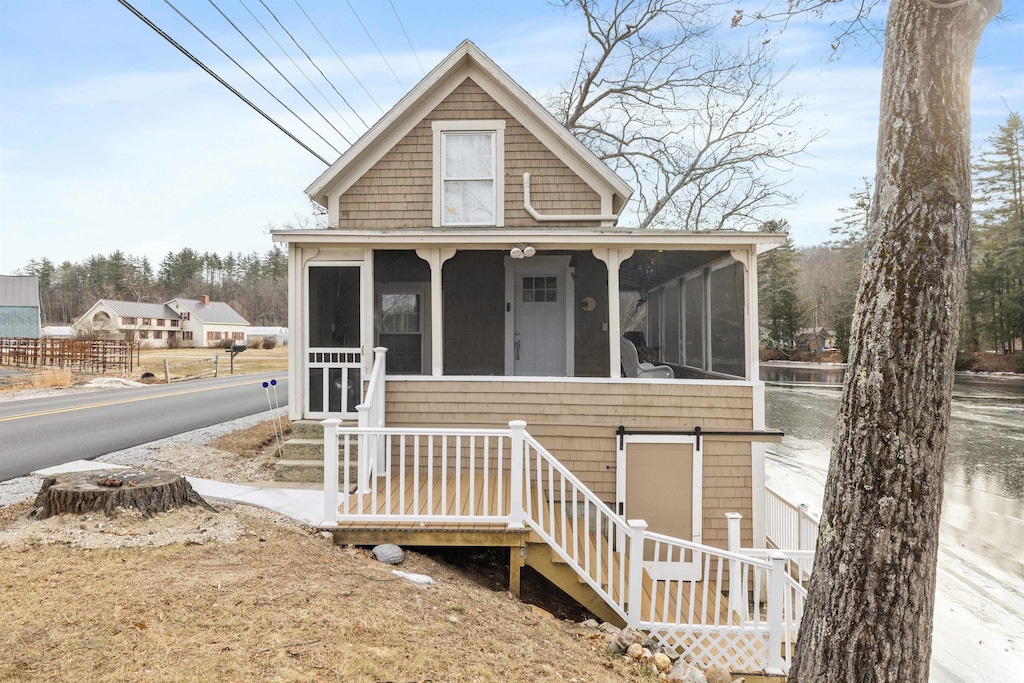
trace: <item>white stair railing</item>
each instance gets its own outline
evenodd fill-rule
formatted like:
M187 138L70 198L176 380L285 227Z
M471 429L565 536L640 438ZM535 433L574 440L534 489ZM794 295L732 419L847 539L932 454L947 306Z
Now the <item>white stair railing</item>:
M377 429L385 427L386 387L385 373L387 348L377 346L374 350L374 360L366 393L362 403L356 406L358 417L357 426L362 429ZM385 465L385 444L381 434L374 432L359 435L358 448L357 488L359 492L368 492L372 486L371 479L373 472L380 473Z
M398 523L465 522L503 524L511 529L529 528L631 627L645 629L665 646L674 647L702 666L717 664L737 670L785 671L807 592L787 572L788 555L770 550L755 558L746 549L729 551L651 532L643 520L624 520L526 431L526 422L512 421L507 429L386 428L382 424L338 429L338 420L325 420L325 523L387 521ZM350 491L351 444L362 443L368 447L355 454L359 468L357 492L338 498L339 438L341 442L342 492ZM728 523L738 547L739 515ZM695 579L680 569L682 564L698 566ZM372 408L359 412L371 422L378 418ZM372 452L372 467L360 452ZM652 579L652 562L660 566Z

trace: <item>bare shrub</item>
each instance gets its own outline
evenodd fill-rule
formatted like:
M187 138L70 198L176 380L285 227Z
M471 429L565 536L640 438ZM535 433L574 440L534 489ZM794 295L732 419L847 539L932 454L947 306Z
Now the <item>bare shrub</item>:
M217 348L226 349L230 349L234 346L234 341L230 339L222 339L217 343Z
M251 336L247 338L247 347L250 349L257 349L261 348L265 341L263 337L257 336Z
M182 341L179 337L175 336L167 337L166 343L166 347L171 350L178 349L182 347Z
M277 344L276 338L272 336L263 338L262 343L262 349L269 350L275 348Z
M67 387L72 386L72 372L70 368L48 368L39 373L34 376L32 382L33 386L40 388Z

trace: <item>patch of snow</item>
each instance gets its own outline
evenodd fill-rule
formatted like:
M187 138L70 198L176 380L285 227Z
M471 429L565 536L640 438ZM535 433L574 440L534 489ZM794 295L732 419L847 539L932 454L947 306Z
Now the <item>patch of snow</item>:
M122 388L139 387L148 386L144 383L117 377L97 377L84 384L84 387L104 389L113 388Z
M398 577L419 585L435 585L437 582L429 576L422 574L409 573L398 570L392 570L392 573Z

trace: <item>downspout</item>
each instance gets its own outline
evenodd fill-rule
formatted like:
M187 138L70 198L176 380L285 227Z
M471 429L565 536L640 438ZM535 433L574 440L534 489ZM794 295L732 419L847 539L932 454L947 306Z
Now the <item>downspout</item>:
M536 221L541 222L547 221L549 222L596 221L603 222L607 221L616 222L619 216L617 214L601 215L564 215L542 214L536 211L531 204L530 185L530 173L523 173L524 208Z

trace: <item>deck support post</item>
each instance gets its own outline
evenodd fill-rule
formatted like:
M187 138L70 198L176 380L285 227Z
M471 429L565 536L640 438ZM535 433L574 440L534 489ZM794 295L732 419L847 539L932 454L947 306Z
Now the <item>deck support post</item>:
M629 568L628 583L627 625L634 629L638 628L642 618L643 572L644 546L644 537L648 524L643 520L628 520L627 522L630 532L628 563Z
M509 592L518 599L520 597L521 579L523 560L522 554L524 549L523 546L513 546L509 548L509 566L510 570L509 577Z
M729 560L729 609L731 613L739 617L742 621L746 621L746 602L740 572L739 562L735 560ZM728 550L732 553L739 553L741 548L740 526L742 515L731 511L725 515L727 519L727 528Z
M783 606L785 585L784 580L785 567L787 558L781 551L773 550L768 552L769 559L771 566L768 584L767 607L768 637L768 654L766 672L772 674L783 674L782 641L784 623Z
M321 421L324 428L324 526L336 526L338 515L338 474L339 468L338 464L339 456L337 429L341 421L335 417Z
M360 433L357 437L357 494L364 494L369 493L370 489L369 464L368 459L370 455L368 445L370 441L370 435ZM357 427L362 428L369 428L374 425L370 425L370 404L362 403L356 407L357 415ZM345 455L350 459L350 454Z
M527 422L520 420L513 420L508 423L511 431L510 440L510 492L508 529L524 529L523 494L524 460L524 434Z

